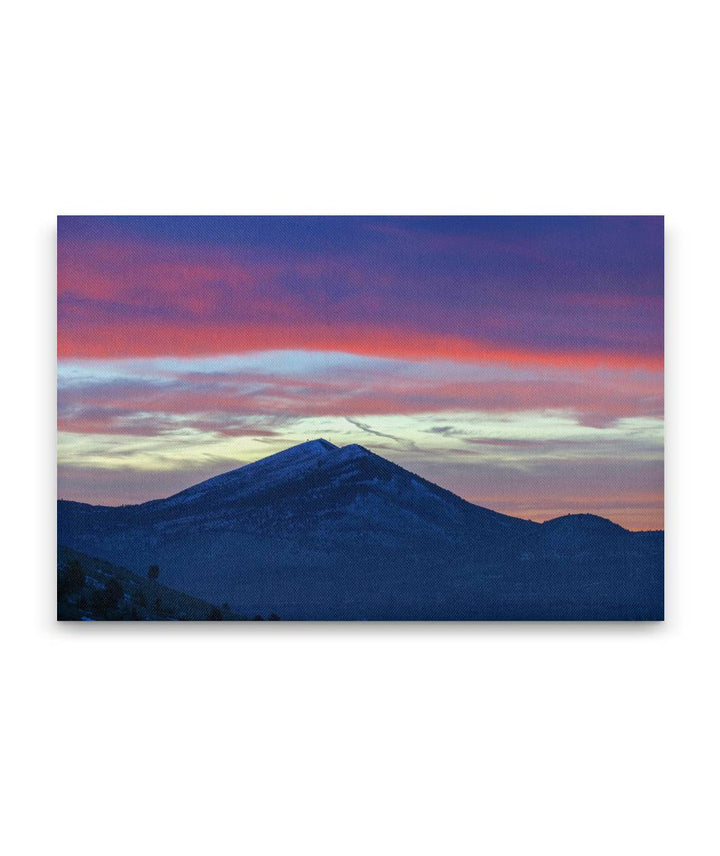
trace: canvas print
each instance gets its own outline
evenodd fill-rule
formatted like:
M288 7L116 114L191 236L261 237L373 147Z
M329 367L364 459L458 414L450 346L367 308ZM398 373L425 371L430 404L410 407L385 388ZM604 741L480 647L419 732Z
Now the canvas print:
M345 216L327 217L62 216L58 218L58 422L57 613L60 620L113 621L273 620L650 621L663 619L663 218L652 216L484 217Z

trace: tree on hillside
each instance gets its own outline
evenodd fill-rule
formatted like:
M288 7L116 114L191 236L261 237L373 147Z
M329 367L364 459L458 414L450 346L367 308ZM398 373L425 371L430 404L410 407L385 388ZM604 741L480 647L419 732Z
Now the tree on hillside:
M110 578L103 589L98 589L94 591L91 599L91 605L94 611L103 617L107 617L107 613L113 610L117 607L119 600L123 597L124 593L121 585L116 578Z
M147 575L150 580L157 580L159 576L160 570L158 565L151 565L148 570Z
M81 565L77 559L73 559L69 564L66 572L61 578L58 585L58 594L61 595L73 594L81 590L86 585L86 578Z
M110 578L106 584L105 589L110 610L116 608L118 602L124 595L123 589L118 580L114 578Z

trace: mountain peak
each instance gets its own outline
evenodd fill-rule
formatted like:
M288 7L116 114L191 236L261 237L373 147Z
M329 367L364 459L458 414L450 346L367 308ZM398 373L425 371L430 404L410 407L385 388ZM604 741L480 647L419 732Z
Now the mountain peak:
M285 450L287 452L298 450L302 450L310 452L323 452L336 450L340 448L323 438L317 438L312 440L308 440L302 443L297 444Z
M364 447L358 444L349 444L339 448L339 455L342 459L347 460L362 457L366 457L374 454Z
M606 518L590 513L570 513L546 521L542 524L546 530L582 530L590 532L594 531L598 532L603 531L626 531L623 527Z
M238 470L232 472L236 473L245 472L267 472L279 467L292 467L309 463L332 452L337 452L339 447L322 438L318 438L299 443L248 464ZM220 475L217 479L223 479Z
M321 445L324 449L330 450L337 449L338 447L324 438L318 438L312 442Z

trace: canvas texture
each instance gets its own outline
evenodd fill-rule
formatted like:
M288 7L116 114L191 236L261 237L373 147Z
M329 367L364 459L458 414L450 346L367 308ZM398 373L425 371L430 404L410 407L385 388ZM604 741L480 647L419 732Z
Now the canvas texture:
M58 218L58 620L98 621L297 620L310 621L658 621L664 616L663 431L663 217L484 217L284 217L64 216Z

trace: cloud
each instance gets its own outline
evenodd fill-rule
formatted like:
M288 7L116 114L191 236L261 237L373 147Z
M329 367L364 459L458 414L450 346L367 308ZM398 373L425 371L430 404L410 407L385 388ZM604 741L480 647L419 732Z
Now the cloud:
M620 468L646 470L663 458L658 434L663 412L663 227L661 218L73 218L60 218L58 229L58 415L63 463L112 472L210 471L218 460L236 465L312 435L348 443L372 434L389 456L444 466L457 462L449 488L480 500L483 479L503 465L518 480L510 486L528 509L550 482L531 478L545 461L555 475L589 460L598 469L584 472L601 493ZM127 488L133 496L146 488L128 477ZM562 507L559 487L547 506ZM464 481L465 466L477 483ZM92 491L90 475L81 484Z
M661 373L554 369L509 371L507 367L500 369L496 380L489 368L433 361L409 361L289 352L271 353L218 361L177 359L61 362L58 392L58 419L61 430L85 433L161 433L185 427L238 434L281 429L288 420L318 416L358 418L370 433L379 429L362 417L428 413L447 414L443 420L423 430L435 436L462 439L464 430L448 421L454 413L471 410L484 413L561 412L585 426L609 428L623 418L643 416L662 417L663 390ZM398 434L383 432L396 442L404 442Z
M662 366L662 221L657 218L534 218L442 218L438 219L278 218L230 218L221 222L166 217L140 223L130 220L61 218L58 243L58 344L60 356L110 357L242 353L261 348L298 348L411 358L443 357L471 361L495 360L512 364Z
M427 433L438 434L446 436L457 436L463 432L458 432L458 429L452 426L446 425L440 426L435 426L425 429Z
M345 417L346 421L363 431L377 436L383 438L391 439L407 448L412 449L416 448L415 443L408 439L377 431L366 424L363 423L349 417Z

